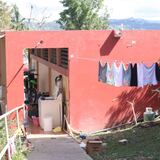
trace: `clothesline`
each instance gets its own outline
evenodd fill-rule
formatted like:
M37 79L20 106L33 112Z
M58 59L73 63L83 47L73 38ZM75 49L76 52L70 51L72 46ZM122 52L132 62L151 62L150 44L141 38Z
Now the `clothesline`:
M127 64L132 63L143 63L147 64L156 63L156 62L160 63L160 60L154 61L137 61L127 60L129 61L125 60L126 61L122 60L106 60L108 59L102 60L103 59L93 58L81 57L75 56L77 57L72 57L72 59L76 59L90 61L101 62L102 64L106 62L111 63L115 62L119 63L123 63Z
M123 63L121 63L118 67L115 62L110 66L109 62L104 65L103 65L100 63L99 62L99 67L98 76L99 81L112 85L119 87L120 86L135 86L142 87L149 84L150 85L157 85L160 80L160 71L159 64L157 63L151 63L153 64L149 67L142 63L129 64L127 68L126 69Z

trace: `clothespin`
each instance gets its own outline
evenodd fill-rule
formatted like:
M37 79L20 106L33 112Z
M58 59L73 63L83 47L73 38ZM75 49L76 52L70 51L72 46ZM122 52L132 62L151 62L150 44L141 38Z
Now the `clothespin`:
M101 66L105 66L106 62L105 64L102 60L103 59L99 60L99 62Z
M117 64L118 60L115 60L114 63Z
M102 60L99 60L99 62L102 66Z
M127 68L126 67L126 63L122 63L122 65L125 71Z
M110 62L108 60L107 64L110 68Z

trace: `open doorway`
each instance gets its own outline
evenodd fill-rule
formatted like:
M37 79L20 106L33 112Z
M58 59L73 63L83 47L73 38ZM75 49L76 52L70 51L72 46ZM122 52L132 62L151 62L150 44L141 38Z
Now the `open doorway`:
M52 128L56 128L58 127L62 129L64 125L64 115L68 114L69 91L68 82L68 48L30 48L27 49L28 65L28 70L24 71L24 77L25 95L25 99L26 104L30 107L28 111L28 115L30 119L32 119L33 124L31 133L46 133L43 131L47 130L45 125L47 124L47 117L49 123L52 123ZM53 133L51 129L50 133ZM37 125L39 121L39 126Z

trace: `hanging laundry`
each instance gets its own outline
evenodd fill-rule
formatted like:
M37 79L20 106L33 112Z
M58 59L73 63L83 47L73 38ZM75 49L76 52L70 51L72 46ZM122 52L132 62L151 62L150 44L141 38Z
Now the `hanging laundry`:
M123 63L124 71L123 84L125 86L130 86L131 78L131 64L128 64L128 65L127 69Z
M99 63L99 67L98 80L105 83L106 81L106 74L107 68L107 64L102 65L100 61Z
M135 65L131 64L131 77L130 86L138 86L137 72L137 64L133 64Z
M151 84L156 85L157 83L156 74L155 70L156 71L156 66L155 62L152 66L148 67L144 64L143 63L139 63L138 65L137 63L137 68L138 82L138 86L143 87L144 85Z
M159 83L160 81L160 65L159 67L158 63L156 63L156 69L155 67L156 71L156 78Z
M113 74L114 78L114 85L117 86L123 86L123 82L124 72L124 68L122 62L118 67L115 62L114 64L113 62L113 72L114 76Z
M107 63L107 67L106 76L106 82L107 84L114 85L114 75L113 68L114 68L113 65L114 67L113 63L111 67L109 64L110 63Z

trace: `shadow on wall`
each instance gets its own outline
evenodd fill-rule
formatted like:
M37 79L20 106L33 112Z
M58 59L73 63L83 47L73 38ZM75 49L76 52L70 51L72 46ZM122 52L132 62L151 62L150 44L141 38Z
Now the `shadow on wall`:
M106 116L110 115L109 119L107 120L108 122L105 127L106 128L121 124L123 124L127 122L133 121L133 114L131 106L127 101L133 102L133 100L135 100L135 104L134 106L137 118L138 118L142 117L143 113L144 112L146 107L152 107L154 111L155 110L159 108L160 108L160 96L157 92L153 91L155 89L160 86L156 85L158 86L146 86L143 88L139 88L135 87L129 91L123 91L116 99L113 106L109 107L111 108L108 112L107 110Z
M102 46L100 50L100 55L103 56L109 55L112 50L117 43L119 41L120 37L114 37L114 30L112 30L110 34Z

